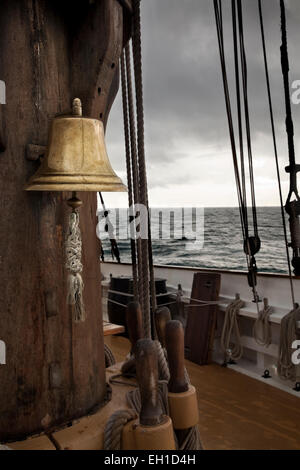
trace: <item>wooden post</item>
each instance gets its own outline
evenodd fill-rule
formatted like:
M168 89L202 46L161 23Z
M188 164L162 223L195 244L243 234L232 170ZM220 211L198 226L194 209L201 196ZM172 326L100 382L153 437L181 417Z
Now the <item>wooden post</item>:
M176 320L168 322L166 326L166 331L165 335L166 339L166 347L168 355L168 359L170 374L170 379L168 387L169 391L173 393L180 393L188 391L188 384L186 380L184 366L184 331L181 322Z
M165 335L165 331L167 322L171 320L171 315L170 311L168 307L161 307L156 310L155 315L155 324L158 337L158 338L160 342L163 347L166 347Z
M117 0L102 0L75 2L63 2L22 0L15 2L5 0L0 3L0 79L6 82L6 105L1 105L0 124L1 142L5 140L5 151L0 154L1 211L0 238L0 280L1 284L0 307L0 339L6 343L6 365L0 365L0 441L13 440L57 426L94 411L103 404L106 393L101 304L100 246L95 234L97 205L95 193L81 193L80 197L84 203L81 214L81 225L83 252L84 299L87 316L85 323L75 324L66 301L66 273L64 269L64 240L68 208L64 201L70 197L70 193L26 193L23 188L27 180L38 169L39 161L26 160L27 145L46 146L50 122L56 114L70 112L72 97L77 96L81 98L85 115L107 121L108 114L118 88L118 63L123 44L127 40L130 27L128 10L123 19L123 8Z
M158 396L158 372L157 351L154 342L148 338L137 341L135 350L137 379L139 385L141 397L141 401L140 424L143 426L155 426L159 424L163 421L163 416L161 407Z

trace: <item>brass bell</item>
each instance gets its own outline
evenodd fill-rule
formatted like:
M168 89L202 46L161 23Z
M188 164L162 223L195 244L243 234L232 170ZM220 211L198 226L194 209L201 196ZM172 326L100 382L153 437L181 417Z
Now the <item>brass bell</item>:
M109 191L118 192L128 190L113 170L109 161L105 144L103 124L100 120L82 117L81 102L77 97L73 102L73 115L56 117L52 122L47 150L46 154L39 169L30 179L24 190L31 191Z

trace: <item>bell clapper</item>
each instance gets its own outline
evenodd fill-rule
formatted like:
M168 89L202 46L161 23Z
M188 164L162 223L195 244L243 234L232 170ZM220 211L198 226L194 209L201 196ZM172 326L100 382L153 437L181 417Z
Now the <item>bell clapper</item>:
M78 209L83 205L82 201L77 196L76 191L72 191L72 197L66 203L73 209L69 216L68 234L67 235L65 244L66 260L65 268L69 271L68 280L67 304L74 306L74 318L75 322L80 322L85 321L85 312L83 300L83 290L84 286L81 273L82 273L83 266L81 261L82 245L81 234L79 224L79 213Z

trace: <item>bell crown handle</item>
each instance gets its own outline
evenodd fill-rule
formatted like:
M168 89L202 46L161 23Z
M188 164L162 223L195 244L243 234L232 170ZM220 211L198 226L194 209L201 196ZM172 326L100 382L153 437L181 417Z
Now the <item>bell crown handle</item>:
M184 331L181 322L176 320L172 320L167 323L166 328L165 334L170 374L170 379L168 388L169 392L176 393L180 393L188 391L189 386L186 378L184 360Z
M74 116L81 117L82 115L82 104L80 99L78 98L74 98L72 104L72 115Z

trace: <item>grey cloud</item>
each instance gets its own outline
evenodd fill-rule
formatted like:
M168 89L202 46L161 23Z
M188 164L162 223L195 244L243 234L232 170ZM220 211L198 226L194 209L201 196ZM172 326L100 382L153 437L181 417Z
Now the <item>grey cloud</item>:
M142 0L143 28L143 62L145 97L146 151L151 176L149 183L150 189L164 183L166 179L161 173L159 165L163 164L164 172L170 179L170 184L180 184L181 180L194 182L197 176L186 169L182 173L182 163L193 154L197 160L208 162L207 148L216 155L222 149L230 150L220 67L213 6L213 0ZM265 79L263 65L260 33L258 19L257 0L243 0L246 47L249 75L249 95L254 154L254 158L269 161L273 157ZM283 89L280 62L280 16L278 0L263 0L264 19L279 148L283 167L287 159L287 149L284 123L285 115ZM108 143L113 164L118 170L125 170L121 100L119 96L114 106L108 126ZM288 34L291 72L290 76L291 80L300 79L300 63L298 59L300 4L299 0L288 0L287 6ZM223 8L228 70L234 107L234 86L230 0L222 0ZM298 132L300 125L300 106L293 106L296 134L296 147L298 144ZM228 174L232 175L232 163L228 161ZM215 169L213 169L207 177L211 177Z

